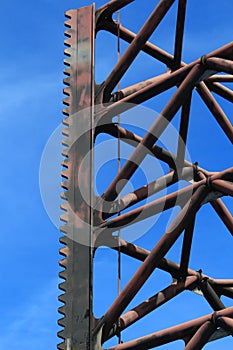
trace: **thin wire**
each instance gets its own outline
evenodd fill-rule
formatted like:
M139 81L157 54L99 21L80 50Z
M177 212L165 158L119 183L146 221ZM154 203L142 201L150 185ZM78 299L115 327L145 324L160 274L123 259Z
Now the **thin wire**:
M121 231L119 227L118 232L118 295L120 294L121 290L121 256L120 247ZM119 63L120 57L120 10L118 10L117 13L117 26L118 30L117 41L117 51L118 61ZM120 136L119 127L118 129L118 173L120 172L121 168L121 161L120 142ZM121 338L121 332L118 332L118 339L119 345L122 341ZM120 208L120 192L118 195L118 208ZM119 81L117 86L118 90L118 95L119 97L120 87L120 81ZM120 128L120 114L118 114L118 125ZM120 317L118 320L118 329L120 326ZM118 211L118 216L120 216L120 211Z

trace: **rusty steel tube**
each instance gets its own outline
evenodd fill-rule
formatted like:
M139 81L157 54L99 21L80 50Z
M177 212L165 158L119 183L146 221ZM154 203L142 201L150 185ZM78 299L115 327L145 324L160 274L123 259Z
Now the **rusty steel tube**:
M185 278L187 276L188 272L189 261L190 257L192 241L193 237L194 228L195 220L195 216L194 216L190 223L186 228L184 234L182 249L180 265L180 276L181 278Z
M211 320L208 320L202 325L200 327L191 339L187 344L184 349L185 350L201 350L203 347L208 341L210 337L215 331L217 327L216 326Z
M214 189L218 191L223 193L224 195L228 195L233 196L233 184L229 182L222 180L215 180L212 185Z
M123 240L121 238L120 243L120 249L122 253L137 259L141 261L144 261L150 253L151 252L134 244ZM168 259L162 258L158 266L158 269L160 269L171 274L172 277L178 279L180 276L180 265ZM196 275L196 271L189 268L188 267L187 274L188 276ZM113 249L118 249L118 247L113 247Z
M233 235L233 218L231 214L223 202L220 198L219 198L214 201L211 201L210 203L223 222L226 226L232 235Z
M209 68L214 70L221 71L231 74L233 74L233 62L229 60L215 57L211 57L206 60L206 62ZM232 55L230 58L233 59Z
M111 18L112 14L130 3L134 1L135 0L111 0L111 1L105 4L99 8L98 9L96 12L96 30L98 31L99 27L99 23L101 27L101 22L102 20L106 20L107 17Z
M177 158L176 163L177 161L178 172L183 168L185 159L186 145L188 131L189 117L190 113L191 101L192 94L190 93L182 107L181 114L178 143L177 154Z
M203 324L213 319L213 313L207 315L190 321L150 334L146 336L123 343L110 348L107 350L140 350L151 349L154 347L166 344L170 342L192 336ZM214 317L217 319L221 317L226 317L233 318L233 307L231 307L217 312L214 315Z
M233 42L231 42L217 49L206 55L206 57L207 59L213 57L227 59L233 59Z
M182 206L190 200L192 194L201 184L205 184L207 182L204 180L193 184L187 187L185 187L168 195L158 199L132 210L110 220L104 222L97 227L97 230L106 228L111 229L115 229L119 227L130 225L132 221L135 223L143 220L153 215L157 214L170 208L176 205Z
M170 76L171 72L167 71L169 72L164 73L149 79L142 81L131 86L129 86L120 90L120 96L118 95L120 98L120 100L140 91L145 88L152 85L153 84L159 83L162 81L166 81L166 77L167 78ZM110 101L111 102L116 102L114 97L115 94L113 93L111 98ZM115 93L118 94L118 92Z
M213 310L217 311L225 308L224 304L222 302L217 294L211 285L208 280L208 278L204 278L200 281L199 286L205 298L213 309Z
M190 166L182 169L182 173L178 176L176 172L173 171L140 188L126 195L120 199L119 204L117 200L111 205L110 209L103 213L103 218L107 218L113 215L118 212L130 207L139 202L166 188L170 186L178 181L193 178L193 170Z
M132 132L122 127L112 124L106 124L100 128L100 131L108 134L114 137L118 137L118 135L120 135L120 139L125 142L135 147L141 142L143 138ZM168 164L170 168L175 169L176 167L176 155L156 145L151 146L153 147L148 147L148 155L152 155ZM185 159L184 163L184 167L192 167L193 169L193 164ZM204 169L201 170L204 171Z
M176 25L175 47L174 50L174 62L175 68L179 68L181 64L182 52L183 40L184 30L185 18L186 10L186 6L187 0L179 0L178 11Z
M233 336L233 319L229 317L222 316L217 319L217 325L221 327L227 331L229 331Z
M112 328L108 336L108 339L115 335L117 331L121 331L125 329L159 307L179 294L185 290L194 288L194 287L198 279L197 273L195 276L190 276L184 281L174 283L169 286L156 294L147 300L137 306L123 315L119 318L119 322L120 326L114 331L114 328Z
M169 67L172 68L174 67L174 63L173 56L162 49L151 43L147 41L141 50L149 55L154 58L165 64ZM120 25L119 28L119 35L121 39L129 43L133 41L136 36L136 34L128 29ZM117 36L118 36L118 27L116 23L112 21L107 21L104 25L103 29Z
M233 82L233 75L225 75L227 74L222 75L216 74L217 75L212 75L212 76L208 78L206 82L213 82L211 83L220 82ZM221 86L223 85L218 84ZM213 85L215 85L214 83Z
M231 168L228 168L220 172L217 172L212 175L211 178L212 181L218 180L222 180L229 181L233 182L233 167L229 167Z
M146 281L164 256L180 235L190 219L190 216L194 215L200 207L201 203L208 193L208 189L205 185L201 185L193 195L191 202L186 204L179 214L176 219L169 227L165 233L152 250L148 256L120 294L105 314L103 318L104 325L103 330L103 340L106 338L112 326L127 306L137 293L138 291Z
M182 83L166 106L147 133L144 137L142 141L137 147L131 156L122 168L119 174L115 178L106 191L103 198L107 201L113 201L117 196L116 187L118 183L119 191L121 191L124 186L123 182L119 183L121 179L128 180L132 176L146 155L145 151L148 147L152 147L174 116L182 104L185 97L192 89L197 81L204 72L204 67L201 65L197 65L190 72Z
M130 66L144 45L161 21L167 12L174 2L176 0L160 0L160 1L146 22L140 30L119 61L105 81L104 94L104 100L108 100L112 91L117 84Z
M109 120L114 116L127 110L134 107L134 105L144 102L149 99L153 97L182 82L187 76L190 72L194 66L200 62L198 59L197 63L192 62L188 65L186 65L179 69L169 74L163 75L159 77L151 84L146 86L138 91L137 91L126 97L121 99L117 102L113 103L99 111L95 116L96 122L100 120Z
M217 286L217 289L215 286L215 288L220 294L228 297L232 299L233 299L233 288L229 287L225 287Z
M121 198L120 199L119 204L117 200L111 205L110 210L105 213L103 213L103 218L105 219L113 215L118 212L130 207L137 203L162 190L167 187L168 187L178 181L178 178L174 171L170 173L138 189L133 192L132 192Z
M214 82L210 84L209 82L206 82L206 84L210 91L212 91L220 96L233 103L233 91L225 86L218 83L214 83ZM232 75L232 79L233 81L233 77Z
M213 279L214 284L217 285L215 284L222 286L229 287L233 287L233 279Z
M141 50L165 64L172 69L174 68L174 57L170 54L149 42L147 42L142 48ZM229 59L233 58L232 50L233 46L233 42L225 45L213 51L206 56L206 58L211 57L219 57ZM136 34L124 27L120 26L119 30L120 38L124 40L129 43L133 41L136 36ZM107 21L103 29L108 31L117 36L118 34L118 26L112 21ZM199 61L197 60L193 62L193 66ZM185 62L181 62L181 66L185 66Z
M113 249L116 250L120 249L121 253L122 253L136 259L140 261L144 261L148 256L151 253L148 250L126 241L122 239L120 239L120 248L116 243L116 238L112 236L106 238L106 241L99 242L99 245L107 245ZM179 278L180 274L180 265L168 259L162 258L158 266L158 269L160 269L171 274L171 276L177 279ZM189 276L196 275L196 271L189 268L188 269L187 273Z
M210 92L206 85L202 82L197 86L197 90L199 94L221 127L231 142L233 142L233 127L231 123L215 99Z

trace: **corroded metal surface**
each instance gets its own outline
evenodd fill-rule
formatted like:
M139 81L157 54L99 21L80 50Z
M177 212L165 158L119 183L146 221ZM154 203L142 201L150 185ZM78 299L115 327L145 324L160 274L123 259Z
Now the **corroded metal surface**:
M187 64L182 61L183 36L186 11L186 0L160 0L151 15L136 35L112 19L113 13L129 4L133 0L112 0L94 13L94 7L90 6L67 12L66 51L65 87L64 92L68 97L63 102L68 106L64 110L65 117L63 164L64 190L62 208L65 212L61 219L66 223L60 230L65 233L61 240L63 246L59 252L66 257L59 263L64 269L59 276L65 280L59 286L64 292L59 299L64 305L58 309L65 316L58 322L63 328L59 334L63 341L57 348L69 350L88 350L101 349L108 340L185 291L190 290L203 296L212 309L214 313L138 338L113 346L110 350L151 349L180 339L184 341L186 350L201 349L209 341L233 334L233 307L226 308L220 296L233 299L233 280L216 279L189 267L190 253L195 232L196 217L203 205L211 205L228 230L233 236L233 218L221 197L233 195L233 167L219 172L209 171L185 159L186 146L193 93L195 89L229 141L233 143L233 128L229 118L213 95L212 91L231 102L233 94L231 89L221 83L233 81L233 42L225 45ZM106 246L141 262L140 266L113 303L99 320L93 316L92 288L92 270L94 252L101 246ZM133 146L134 151L100 197L94 195L93 155L95 151L95 139L101 132ZM182 210L160 238L154 241L151 251L116 237L113 232L144 220L174 207L179 205ZM171 88L177 89L143 137L113 122L115 116L162 93ZM94 40L102 29L129 43L128 48L102 84L96 85L94 81ZM165 71L160 75L124 88L120 91L113 90L141 51L166 65ZM125 185L138 170L145 157L153 157L169 166L170 172L124 196L117 197ZM175 32L174 55L168 53L148 41L173 4L178 4ZM172 276L172 283L158 291L151 291L149 298L126 312L127 307L157 268ZM176 155L155 145L178 112L180 112L179 138ZM165 257L183 233L183 238L179 263L173 262ZM150 201L152 195L181 181L186 181L188 186ZM133 205L138 204L148 198L149 203L130 209Z
M62 121L66 128L62 131L65 136L63 143L66 147L63 152L65 158L63 164L65 169L62 173L64 180L62 186L65 190L61 197L66 201L61 205L65 213L61 218L66 224L60 229L65 234L60 240L64 247L59 252L66 257L59 264L66 269L59 274L65 281L59 286L64 292L59 299L64 305L58 309L64 316L58 323L65 328L58 334L64 341L57 347L61 349L86 349L90 341L92 311L91 307L92 281L92 205L91 207L93 189L90 185L92 181L92 170L93 166L92 153L93 136L92 134L94 89L93 70L94 35L94 8L92 6L66 12L68 19L65 24L69 29L64 33L68 38L65 43L69 47L64 51L68 58L64 61L68 68L64 71L67 76L64 82L67 86L63 91L68 97L63 101L67 106L63 112L67 117ZM86 162L85 166L80 170L82 160L86 155ZM85 201L87 197L89 202Z

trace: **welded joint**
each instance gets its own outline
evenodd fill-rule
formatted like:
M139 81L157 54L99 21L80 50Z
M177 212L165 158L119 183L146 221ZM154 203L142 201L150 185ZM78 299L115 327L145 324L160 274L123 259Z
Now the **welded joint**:
M106 21L107 22L115 23L114 22L112 18L113 12L110 12L109 7L107 7L103 8L105 9L101 8L96 11L95 19L95 23L96 35L100 30L104 30L106 25Z
M130 3L134 1L134 0L124 0L119 1L113 0L108 3L104 5L97 10L95 14L96 31L96 35L100 29L101 30L105 29L106 25L106 22L110 22L114 24L115 23L113 19L112 18L113 13L119 10L124 7Z
M202 275L202 271L201 269L198 271L194 271L191 273L187 273L187 275L181 275L177 277L179 278L173 278L172 276L172 284L174 283L185 282L187 278L192 277L196 277L195 284L194 282L195 286L194 289L191 285L189 288L186 288L191 291L192 291L198 287L198 283L200 282L203 277Z
M208 66L207 61L208 56L206 54L202 56L201 55L200 62L204 67L207 67Z
M194 292L194 293L199 295L203 297L204 296L199 285L201 280L202 280L204 276L202 274L202 269L198 269L200 270L197 270L195 274L197 277L197 279L195 287L192 289L189 290L193 292ZM188 276L190 276L189 274Z
M205 275L199 283L199 286L205 298L210 305L215 311L225 309L225 306L221 300L218 294L213 287L211 283L209 283L209 277L206 276Z
M105 323L105 320L103 315L101 318L97 319L95 319L95 323L92 333L92 338L93 340L97 338L102 339L102 333L103 327Z
M221 328L223 327L219 324L219 320L222 316L223 315L219 314L219 311L214 311L216 312L213 312L209 320L211 322L217 327L221 327ZM233 332L231 333L232 335L233 337ZM232 317L226 316L230 318Z
M219 198L223 196L223 194L221 192L217 191L213 188L213 183L212 178L213 177L210 176L206 177L206 186L209 190L209 192L205 198L202 202L202 206L203 205ZM204 177L204 174L199 172L199 176L202 175L200 176Z
M106 221L102 219L103 211L103 201L102 197L98 197L95 204L93 211L93 225L94 227L98 227L103 223Z
M203 173L199 168L198 163L197 161L193 163L193 169L194 181L197 182L201 179L199 178L202 178L204 174Z
M211 202L219 198L223 197L223 194L221 192L214 190L212 190L206 197L202 203L203 206L205 204Z
M124 97L124 95L122 91L119 91L115 92L112 94L111 101L114 102L118 102L120 100Z
M212 183L212 179L210 176L206 178L206 186L211 192L213 188Z

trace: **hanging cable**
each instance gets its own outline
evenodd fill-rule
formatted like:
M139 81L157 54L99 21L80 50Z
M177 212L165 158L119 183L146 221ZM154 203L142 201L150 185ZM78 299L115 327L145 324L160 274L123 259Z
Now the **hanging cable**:
M120 247L121 231L119 227L118 232L118 282L118 295L120 294L121 290L121 256ZM117 13L117 26L118 30L117 41L117 53L118 63L120 60L120 10L118 10ZM120 172L121 168L121 163L120 142L120 131L119 133L120 127L120 114L118 114L118 121L117 119L118 127L118 152L117 150L118 156L118 173ZM118 90L118 98L119 100L120 92L120 81L119 81L117 86ZM118 339L119 345L122 341L121 340L121 333L119 330L118 335ZM120 207L120 192L118 195L118 208L121 208ZM118 329L120 329L120 317L118 320ZM120 216L120 210L118 209L118 216Z

